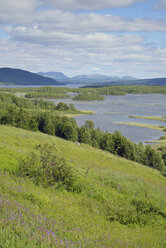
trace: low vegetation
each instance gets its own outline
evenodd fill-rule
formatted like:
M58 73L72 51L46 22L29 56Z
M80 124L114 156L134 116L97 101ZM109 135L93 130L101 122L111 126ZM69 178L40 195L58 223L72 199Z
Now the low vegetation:
M166 152L163 138L163 145L154 147L147 145L135 144L126 138L119 132L112 133L102 132L99 128L95 129L93 121L86 121L84 126L78 127L73 119L56 113L69 113L77 111L74 106L61 103L55 105L51 102L40 100L30 100L7 93L2 93L0 97L0 206L0 247L7 248L60 247L91 248L95 247L130 248L145 248L150 247L159 248L165 248L166 244L165 234L166 216L166 199L165 195L166 185Z
M76 142L84 143L100 149L108 151L113 154L141 163L144 165L149 166L155 168L159 170L165 175L165 166L160 153L156 151L149 146L143 146L141 143L137 145L132 142L126 138L119 132L115 132L114 134L102 132L99 128L95 129L93 121L86 121L84 126L80 127L77 126L75 119L64 116L56 115L53 110L55 109L59 111L70 111L75 112L76 110L72 103L69 107L67 104L60 102L56 106L49 102L46 102L46 106L48 110L43 111L39 107L38 111L33 111L27 107L28 103L32 101L27 99L17 97L7 93L0 96L1 104L2 107L0 113L0 124L9 125L16 127L27 129L33 131L39 131L51 135L55 135L64 139ZM45 101L37 101L38 107ZM9 98L9 103L14 102L14 104L8 104L7 98ZM33 108L35 103L32 100ZM153 157L153 160L150 158ZM53 109L51 112L51 108Z
M19 167L18 165L17 175L19 175L23 177L28 177L32 179L34 183L38 185L42 185L44 187L49 187L54 186L56 185L61 186L68 191L78 191L79 186L74 188L74 186L76 179L71 166L66 162L64 158L58 156L58 151L56 151L56 148L52 145L47 144L43 145L39 145L35 147L38 152L33 152L29 154L24 159L19 161Z
M47 92L31 92L33 93L29 93L25 94L25 97L28 98L37 98L44 99L42 98L49 99L67 99L71 97L69 95L65 93L61 93Z
M41 113L42 113L47 110L53 114L62 115L73 114L71 115L91 114L93 114L93 112L89 111L80 111L75 108L73 104L69 104L69 105L62 102L60 102L56 105L51 101L47 101L40 99L41 100L33 99L31 100L23 97L17 96L13 94L9 93L0 93L0 100L1 114L7 109L19 108L23 110L23 109L35 115L40 112Z
M166 180L159 172L155 170L91 147L88 145L75 143L44 134L2 125L0 129L0 157L1 161L0 168L0 209L1 213L0 224L0 242L1 246L6 248L13 247L82 247L87 248L98 247L130 247L128 248L139 247L143 248L150 247L165 247L165 222L166 215L165 186Z
M82 93L77 95L76 95L71 99L74 100L89 101L101 101L105 99L104 96L103 96L96 94L86 93Z
M100 86L101 87L94 86L89 87L91 88L77 88L57 87L53 87L47 86L43 87L17 88L0 88L0 91L14 93L22 93L31 94L32 98L34 96L41 98L42 96L46 96L47 98L51 98L51 94L53 96L58 96L58 94L64 96L68 97L70 96L66 94L72 92L76 93L83 94L87 97L87 94L97 95L97 97L102 95L115 95L136 94L166 94L166 86L154 86L134 85L122 85L118 86L110 86L106 87Z
M132 118L145 119L151 120L162 121L166 122L166 116L156 117L158 116L139 116L131 115L128 117Z
M84 88L88 91L89 90L93 90L99 94L106 95L117 95L134 94L166 94L166 86L154 86L136 85L129 85L111 86L104 87L101 85L99 86L95 85L97 86L92 86L92 89L88 88Z
M132 122L115 122L118 124L124 125L135 126L147 128L157 130L166 132L165 131L165 127L163 126L151 124L144 123Z

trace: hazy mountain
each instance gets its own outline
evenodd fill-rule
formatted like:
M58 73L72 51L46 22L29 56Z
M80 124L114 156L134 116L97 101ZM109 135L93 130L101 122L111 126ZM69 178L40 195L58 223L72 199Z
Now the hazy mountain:
M7 68L0 68L0 83L5 83L17 85L52 85L75 84L80 84L92 86L97 86L102 87L100 86L118 85L122 85L126 84L133 85L166 85L166 78L162 78L142 79L137 79L133 77L129 76L120 77L116 76L110 76L98 74L86 75L79 75L72 77L68 77L62 73L60 72L53 72L55 71L45 72L33 73L31 72L19 69Z
M64 81L68 79L71 79L62 73L60 72L49 71L51 72L38 72L38 74L43 76L52 78L60 81Z
M6 83L20 85L59 85L60 83L55 80L55 79L47 77L44 77L35 73L19 69L7 68L0 68L0 82L2 83Z
M125 76L120 79L124 80L136 80L136 78L131 76Z
M130 76L126 76L121 78L122 77L114 76L109 76L100 74L82 75L77 75L73 77L68 77L62 73L60 72L56 72L50 71L52 72L40 72L37 74L44 76L50 77L55 79L56 80L60 82L77 84L75 83L82 84L89 84L104 83L108 83L118 81L130 80L134 80L137 79Z
M81 79L86 80L84 79L90 80L88 79L99 80L118 80L116 79L120 80L122 78L118 77L113 77L105 75L97 74L94 74L90 75L78 75L72 78L75 79Z

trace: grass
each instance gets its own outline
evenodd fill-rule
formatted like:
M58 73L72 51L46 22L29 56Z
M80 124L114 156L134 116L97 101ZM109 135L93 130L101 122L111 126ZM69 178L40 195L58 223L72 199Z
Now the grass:
M114 122L117 124L127 125L132 126L142 127L156 130L163 131L164 131L165 127L164 126L149 124L142 123L132 122Z
M138 247L145 248L149 247L158 248L166 247L165 231L166 217L166 180L158 171L118 157L111 154L91 147L87 145L70 142L62 139L37 132L32 132L2 125L0 128L0 241L0 247L6 248L23 247L83 247L87 248L100 247ZM27 178L17 177L14 173L18 166L18 159L33 151L35 146L46 142L50 144L54 144L60 154L72 165L79 180L82 190L79 194L56 188L44 188L40 186L36 186L32 181Z
M60 112L56 111L56 114L59 114L61 116L74 117L84 115L92 115L96 114L92 111L84 110L81 110L77 111L77 113L70 113L59 111Z
M131 115L128 117L133 118L146 119L151 120L164 121L165 123L166 119L166 116L159 117L153 116L135 116Z

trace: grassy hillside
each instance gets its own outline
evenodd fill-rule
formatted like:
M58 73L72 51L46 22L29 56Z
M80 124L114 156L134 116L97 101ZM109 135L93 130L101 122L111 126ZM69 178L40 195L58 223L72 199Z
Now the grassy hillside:
M6 248L25 247L89 247L138 247L145 248L149 247L158 248L166 246L165 232L166 220L166 179L156 170L144 166L118 157L106 152L91 147L87 145L70 142L62 139L37 132L33 132L1 125L0 128L0 247ZM44 143L54 144L60 156L64 157L66 161L70 164L75 172L78 184L81 189L80 192L72 192L68 191L63 188L53 187L44 188L40 185L36 185L28 178L22 178L15 175L18 167L18 160L35 150L35 146Z

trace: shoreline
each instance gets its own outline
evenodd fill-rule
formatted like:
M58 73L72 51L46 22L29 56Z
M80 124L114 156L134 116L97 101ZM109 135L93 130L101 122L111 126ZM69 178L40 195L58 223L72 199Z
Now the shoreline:
M117 124L124 125L133 126L147 128L155 130L162 131L163 133L163 135L159 137L159 139L152 141L154 140L150 141L146 141L145 143L153 143L160 144L158 143L163 144L161 143L165 144L166 142L166 127L158 125L148 124L143 123L131 122L114 122Z

